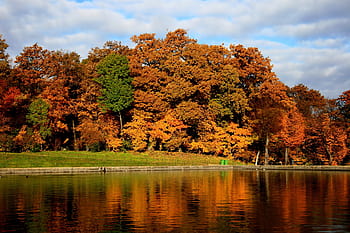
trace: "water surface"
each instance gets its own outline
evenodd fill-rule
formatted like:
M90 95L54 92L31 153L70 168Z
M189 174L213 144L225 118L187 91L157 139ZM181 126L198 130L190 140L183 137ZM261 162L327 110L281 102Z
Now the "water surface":
M175 172L152 172L60 175L2 176L0 180L0 232L350 232L350 172L257 171L177 171Z

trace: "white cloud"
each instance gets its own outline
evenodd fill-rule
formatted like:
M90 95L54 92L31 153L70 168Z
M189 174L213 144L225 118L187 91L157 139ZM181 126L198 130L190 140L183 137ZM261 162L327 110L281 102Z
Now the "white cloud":
M350 0L340 0L336 2L330 0L222 0L104 0L76 1L72 0L0 0L0 31L10 46L8 52L13 56L18 55L25 46L29 46L37 42L43 47L54 50L59 49L79 52L84 58L92 47L101 46L108 40L119 40L126 44L130 44L129 37L143 33L157 33L157 37L162 37L166 32L181 28L188 30L190 34L201 43L220 44L240 44L257 47L267 56L271 57L275 73L288 85L302 83L319 90L328 97L335 97L350 86L347 76L350 70L350 45L349 41L350 33Z
M302 41L299 43L303 46L308 47L314 48L312 47L319 48L335 48L347 47L347 43L348 43L345 38L328 38L324 39L320 38L322 39L310 40Z
M345 18L341 18L337 19L329 19L318 22L308 23L302 23L294 25L290 24L276 27L276 33L303 39L317 39L324 36L328 37L345 36L350 36L350 20Z
M293 86L302 83L313 89L321 90L322 94L330 98L335 98L344 91L349 89L350 85L350 80L347 75L350 71L350 53L340 49L319 49L298 47L300 48L290 48L281 50L277 49L267 50L267 53L270 53L274 64L274 70L282 81L288 85Z

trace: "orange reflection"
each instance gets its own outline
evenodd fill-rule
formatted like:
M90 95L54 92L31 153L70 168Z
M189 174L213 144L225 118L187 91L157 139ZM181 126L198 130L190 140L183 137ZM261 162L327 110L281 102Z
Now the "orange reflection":
M343 172L273 172L251 171L233 171L187 172L156 172L108 174L104 175L56 176L49 177L39 176L26 179L18 177L3 178L0 182L0 202L4 210L0 214L0 232L5 231L14 226L21 227L27 231L41 230L51 232L65 231L70 232L101 232L105 231L162 232L180 231L185 232L197 231L218 232L234 228L242 232L250 232L254 231L267 232L277 229L286 232L305 232L308 225L336 225L340 214L348 217L350 198L350 174ZM17 180L14 186L12 179Z

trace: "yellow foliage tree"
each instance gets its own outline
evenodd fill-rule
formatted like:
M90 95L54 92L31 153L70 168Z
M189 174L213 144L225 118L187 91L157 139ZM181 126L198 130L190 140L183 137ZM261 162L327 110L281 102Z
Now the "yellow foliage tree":
M149 133L150 129L150 125L148 121L146 120L148 119L143 113L139 112L134 114L133 119L132 121L127 123L124 128L122 132L126 135L125 136L130 138L132 142L133 149L137 151L142 151L146 149L148 144Z
M160 151L161 149L162 151L164 144L165 146L167 142L174 137L176 137L177 133L178 132L188 127L181 121L176 118L175 118L171 112L169 112L160 120L151 125L149 133L150 135L150 143L152 147L157 145L154 143L158 143Z
M250 129L240 128L238 124L234 123L230 123L228 126L224 127L217 126L215 122L211 121L203 122L202 128L207 132L202 132L202 136L198 140L192 141L190 150L206 153L225 156L235 158L242 158L246 159L247 154L245 154L249 146L253 141L252 133Z

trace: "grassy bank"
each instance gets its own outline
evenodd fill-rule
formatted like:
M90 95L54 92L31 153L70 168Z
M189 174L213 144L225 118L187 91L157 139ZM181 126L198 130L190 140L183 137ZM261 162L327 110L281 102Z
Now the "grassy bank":
M29 152L25 153L10 153L0 152L0 168L22 168L45 167L94 167L105 166L103 167L112 166L181 166L204 165L213 164L218 165L223 158L218 157L183 153L170 153L156 152L142 153L128 152L124 153L120 152L117 153L113 152L101 152L52 151L48 152L39 152L33 153ZM229 165L238 165L238 163L234 161L229 161Z

